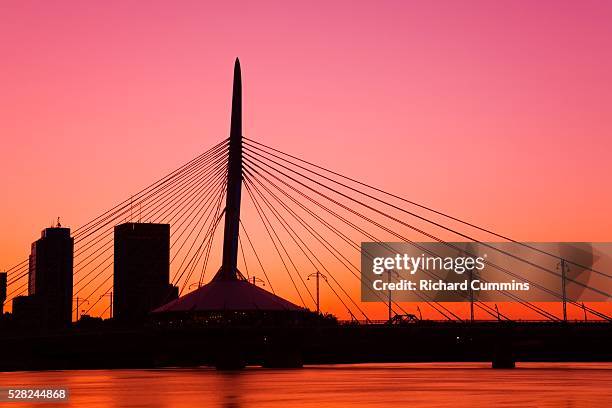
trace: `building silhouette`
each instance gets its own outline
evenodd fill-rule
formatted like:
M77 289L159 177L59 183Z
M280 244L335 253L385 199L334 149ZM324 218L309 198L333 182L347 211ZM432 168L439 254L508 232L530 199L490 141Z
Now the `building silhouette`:
M42 327L44 322L42 314L43 308L39 297L32 295L33 296L25 295L15 296L12 305L12 314L17 326L26 329L32 329L36 330Z
M114 315L117 321L132 322L144 321L149 312L167 302L179 296L177 288L169 284L170 240L170 224L142 223L125 223L115 227L114 234L114 295L113 299Z
M54 328L69 327L71 323L73 282L73 255L74 241L70 234L70 229L59 227L45 228L41 234L41 238L32 243L29 261L28 286L28 296L20 296L15 298L13 304L13 311L15 318L26 325L40 325L45 328Z
M4 312L4 302L6 301L7 291L7 274L6 272L2 272L1 274L0 272L0 318L1 318Z

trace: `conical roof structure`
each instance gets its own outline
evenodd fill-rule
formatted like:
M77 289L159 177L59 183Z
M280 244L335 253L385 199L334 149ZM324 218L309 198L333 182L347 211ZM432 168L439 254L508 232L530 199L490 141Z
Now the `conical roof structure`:
M242 178L242 86L240 64L236 58L234 70L231 122L228 161L226 207L222 265L211 282L186 295L172 301L154 310L153 313L238 311L245 312L261 311L278 312L282 311L291 312L307 312L307 309L298 306L247 281L237 269L238 243Z
M306 310L243 279L230 280L222 279L213 279L211 282L190 293L156 309L153 313L184 312L240 311L279 311L298 312Z

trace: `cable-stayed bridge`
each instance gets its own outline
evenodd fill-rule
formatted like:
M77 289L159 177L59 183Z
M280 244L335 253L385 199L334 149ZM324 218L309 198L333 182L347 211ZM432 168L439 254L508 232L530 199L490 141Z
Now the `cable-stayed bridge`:
M215 276L236 275L273 293L311 310L319 308L319 289L336 312L351 320L366 323L377 322L388 306L388 317L415 314L415 305L390 300L378 293L382 305L367 306L359 300L361 242L404 242L432 255L438 255L418 244L423 241L437 242L459 251L466 251L452 243L458 241L478 243L564 285L569 282L604 299L610 299L609 289L612 272L567 259L439 210L399 196L243 135L242 126L240 71L237 64L232 111L232 134L185 164L74 230L74 254L73 297L80 299L73 307L75 319L84 314L108 318L112 314L113 270L113 231L115 226L126 221L164 223L171 225L171 283L179 288L179 295L184 295L203 286ZM610 321L610 315L595 304L580 303L514 269L492 261L487 265L510 278L528 282L535 288L554 297L558 301L552 304L534 303L508 291L501 291L505 299L513 305L506 308L464 295L469 307L445 304L425 293L419 293L418 310L432 320L477 320L509 321L524 317L555 322L567 320L569 315L592 321ZM8 269L7 302L28 293L29 261L25 259ZM489 245L490 241L512 242L522 248L521 254L509 253ZM442 278L436 271L423 270L432 279ZM581 279L566 271L582 270ZM585 277L597 277L598 287ZM530 254L539 256L535 262Z

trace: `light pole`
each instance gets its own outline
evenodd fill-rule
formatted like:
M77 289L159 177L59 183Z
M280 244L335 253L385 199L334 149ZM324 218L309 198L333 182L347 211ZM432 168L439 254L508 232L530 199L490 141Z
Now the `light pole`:
M566 283L566 272L570 269L566 265L565 259L560 259L560 263L556 267L561 270L561 284L562 298L563 320L565 322L567 322L567 306Z
M390 322L392 318L392 293L390 287L392 273L396 274L395 275L395 276L400 277L398 273L393 270L387 270L388 298L388 321Z
M475 316L474 304L475 300L475 294L474 290L472 286L474 279L475 275L474 271L475 267L474 265L468 267L466 264L466 268L468 275L468 290L467 288L469 298L470 314L470 323L474 324ZM473 248L472 244L468 243L463 252L463 256L471 257L471 253L476 253Z
M263 287L264 285L265 287L265 282L261 279L253 275L251 278L251 283L255 286L257 286L257 283L261 283Z
M77 297L73 299L76 300L76 319L77 323L80 317L79 310L79 305L80 305L84 303L90 304L89 303L88 299L77 296Z
M311 276L316 278L316 302L317 314L320 314L320 278L323 278L327 283L327 277L321 273L317 270L316 272L312 273L307 276L307 280L310 280Z
M112 290L100 296L100 298L107 296L109 296L110 300L110 314L109 318L112 318L113 316L113 294Z

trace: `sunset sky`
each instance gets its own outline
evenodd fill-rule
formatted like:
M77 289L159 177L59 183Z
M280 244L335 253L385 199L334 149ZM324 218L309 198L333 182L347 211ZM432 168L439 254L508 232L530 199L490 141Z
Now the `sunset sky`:
M427 205L525 241L610 241L612 237L612 159L612 3L603 1L413 2L409 1L255 2L148 1L64 2L11 1L0 4L0 119L2 194L0 201L0 271L28 257L30 243L60 215L65 226L77 227L228 136L233 60L238 56L242 62L244 89L244 135Z

